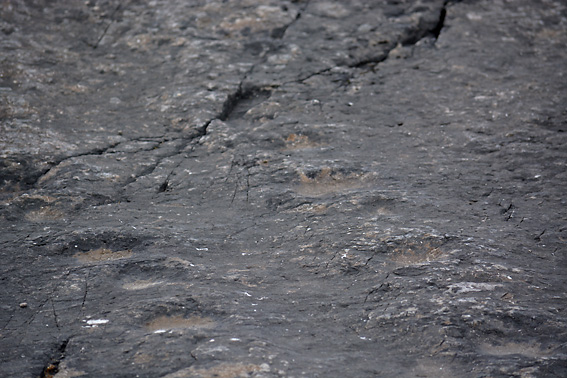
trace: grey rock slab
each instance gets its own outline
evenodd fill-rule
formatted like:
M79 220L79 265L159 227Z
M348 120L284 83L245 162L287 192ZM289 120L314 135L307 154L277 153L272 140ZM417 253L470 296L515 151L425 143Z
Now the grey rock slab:
M303 1L87 2L70 4L9 2L0 15L0 158L0 241L1 265L0 364L6 376L53 377L93 376L154 377L326 376L447 377L564 376L567 371L565 296L565 173L567 154L565 130L567 9L560 1L532 2L519 0L513 3L420 1L372 2Z

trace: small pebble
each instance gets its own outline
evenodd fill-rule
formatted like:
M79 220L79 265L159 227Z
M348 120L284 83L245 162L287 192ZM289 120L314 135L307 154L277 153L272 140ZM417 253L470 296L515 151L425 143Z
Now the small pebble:
M25 302L23 302L19 304L20 308L25 308L29 305Z

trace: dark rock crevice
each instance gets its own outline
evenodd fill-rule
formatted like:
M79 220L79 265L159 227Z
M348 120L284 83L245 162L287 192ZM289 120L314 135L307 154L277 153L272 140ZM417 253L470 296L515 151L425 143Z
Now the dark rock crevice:
M59 371L59 367L61 363L65 358L66 354L66 349L71 338L67 338L59 344L54 352L52 357L50 360L42 370L40 374L40 378L54 378Z
M250 87L243 89L243 85L241 84L236 92L228 97L223 107L223 110L218 118L222 121L229 121L233 119L240 118L246 113L246 111L269 98L271 94L270 90L264 88Z
M438 39L441 32L445 25L445 20L447 12L447 3L445 3L442 9L441 9L438 22L435 28L431 30L431 34L435 39L436 40Z
M307 80L313 77L327 73L331 71L334 67L329 67L324 69L323 69L305 76L289 82L284 83L284 84L293 83L302 83Z
M302 14L307 8L309 4L309 0L307 0L304 5L300 8L294 20L287 24L281 27L273 29L270 35L272 39L283 39L287 30L295 23L301 18Z
M92 42L88 40L85 40L85 43L94 50L98 48L99 45L102 40L107 34L109 29L114 22L116 22L116 17L117 13L121 10L124 12L125 8L122 3L118 3L112 12L108 17L108 21L107 23L98 37Z
M444 26L447 13L447 6L448 2L444 2L441 8L435 11L438 17L429 17L425 16L420 19L416 28L408 31L406 36L401 39L401 44L404 46L410 46L415 45L424 38L431 38L436 41L438 38Z
M29 187L37 187L40 181L54 169L61 164L68 160L80 157L89 156L99 156L104 154L111 149L114 148L123 143L123 141L120 141L101 148L97 148L92 150L59 158L54 161L48 162L49 167L40 171L38 175L34 179L33 183L30 183Z
M409 47L414 46L422 40L426 38L430 38L436 41L445 25L445 20L447 13L447 7L449 2L445 1L440 9L435 12L439 15L436 18L426 17L421 18L418 23L417 28L408 30L400 39L400 44L405 47ZM351 68L362 68L370 65L374 66L385 61L393 50L399 46L396 44L390 44L390 46L385 50L373 57L367 58L348 65Z
M185 142L177 147L173 153L164 156L159 159L141 175L129 181L126 185L144 176L151 175L164 159L173 157L184 151L191 142L206 135L208 127L214 120L229 121L233 119L242 117L246 111L270 97L271 92L267 89L244 85L247 77L253 70L255 66L252 66L248 73L244 75L235 92L228 95L222 106L220 113L206 122L201 127L197 128L195 133L188 137L182 138ZM170 182L169 180L174 171L181 164L181 160L169 173L164 181L162 181L157 190L157 193L162 193L168 190Z

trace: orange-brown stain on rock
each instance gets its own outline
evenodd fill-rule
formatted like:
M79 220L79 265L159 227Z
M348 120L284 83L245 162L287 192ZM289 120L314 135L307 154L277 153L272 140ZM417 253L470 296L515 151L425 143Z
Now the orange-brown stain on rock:
M86 263L106 261L128 258L132 256L132 250L113 251L109 249L105 248L98 248L98 249L87 251L89 252L80 252L76 253L73 257L77 258L81 262Z
M389 257L391 261L404 265L408 265L425 263L431 261L435 261L444 257L448 254L442 250L441 245L433 240L424 240L416 239L414 240L406 240L393 248L391 250Z
M209 328L214 325L214 321L211 318L194 316L192 317L186 318L179 316L175 316L171 317L167 316L161 316L154 319L146 324L146 327L151 331L174 329L194 329Z
M34 222L39 222L49 220L55 220L60 219L64 216L62 212L50 206L41 206L40 209L31 211L25 215L26 220Z
M299 134L300 135L292 133L288 135L288 136L285 140L285 144L286 146L284 150L288 150L303 149L319 147L321 145L310 140L308 136Z
M300 184L296 191L303 195L319 196L337 192L347 191L361 187L363 185L365 178L362 174L353 173L346 175L340 172L335 172L329 167L321 169L314 177L308 177L304 172L299 172Z
M269 371L269 366L266 364L259 365L255 364L231 363L221 363L221 364L208 368L196 368L192 366L167 375L163 378L186 378L190 377L207 378L227 378L248 377L257 372L265 372Z

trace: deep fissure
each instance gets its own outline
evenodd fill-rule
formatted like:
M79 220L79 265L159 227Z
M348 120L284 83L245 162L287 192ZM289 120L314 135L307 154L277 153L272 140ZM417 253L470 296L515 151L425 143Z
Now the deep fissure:
M444 26L447 11L446 9L447 3L445 3L442 9L441 8L439 19L437 24L433 30L432 29L431 33L435 39L436 40L437 40Z
M59 370L60 363L63 361L66 355L66 349L71 338L67 338L59 345L55 352L55 356L51 358L50 362L43 368L39 378L51 378L55 377Z
M271 94L271 91L261 88L253 87L243 90L241 85L237 92L229 96L223 107L223 111L219 117L220 121L228 121L235 118L239 118L249 109L268 98Z

